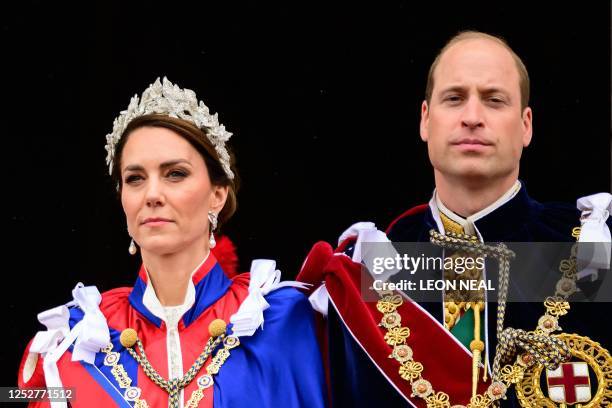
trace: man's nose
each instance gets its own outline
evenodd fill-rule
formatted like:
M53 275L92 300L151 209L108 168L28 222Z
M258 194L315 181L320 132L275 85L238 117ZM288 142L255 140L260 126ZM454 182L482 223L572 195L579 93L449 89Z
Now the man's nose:
M468 100L464 107L464 108L461 120L462 122L462 127L466 127L472 129L478 128L484 126L482 103L479 99L475 97L468 98Z

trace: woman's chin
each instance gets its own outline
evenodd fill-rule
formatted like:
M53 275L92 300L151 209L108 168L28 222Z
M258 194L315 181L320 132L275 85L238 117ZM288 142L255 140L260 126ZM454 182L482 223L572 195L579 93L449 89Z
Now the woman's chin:
M163 239L159 237L154 238L156 239L149 239L142 243L141 248L142 251L157 255L165 255L174 253L180 250L181 244L175 240L167 239Z

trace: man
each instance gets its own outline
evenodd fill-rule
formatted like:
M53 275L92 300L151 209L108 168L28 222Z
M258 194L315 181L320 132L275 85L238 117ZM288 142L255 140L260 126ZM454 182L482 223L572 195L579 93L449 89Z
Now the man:
M539 327L545 338L528 346L544 348L531 354L520 347L518 351L528 369L517 366L517 377L512 381L500 382L501 373L491 382L489 371L496 353L498 308L496 303L460 302L440 296L439 302L421 305L384 291L378 303L365 301L361 292L363 283L359 243L380 240L380 233L361 223L346 231L335 253L326 243L318 243L310 253L297 279L316 285L310 301L327 319L323 340L327 355L332 406L370 407L379 406L484 407L499 399L502 406L543 406L549 403L570 404L595 400L596 406L610 400L612 379L609 374L612 363L609 352L598 344L596 363L585 356L590 368L580 363L567 363L577 355L552 337L562 314L554 309L560 302L545 307L542 303L508 303L504 327L511 327L503 346L511 348L518 337L528 343L527 332ZM518 177L521 151L532 139L532 112L529 106L529 78L523 62L503 40L481 32L463 32L452 38L441 51L430 68L425 99L422 104L420 134L427 146L435 177L436 188L430 202L407 211L390 224L385 235L393 242L430 241L430 230L474 236L481 242L558 242L593 239L589 234L595 230L608 241L612 195L606 193L581 200L582 222L589 224L580 236L580 211L573 206L543 205L530 198ZM586 336L605 341L605 325L598 319L597 304L572 305L572 311L560 319L565 332L578 332L572 344L593 344ZM545 382L533 373L534 363L543 353L550 357L550 372ZM541 391L523 384L517 385L518 394L509 386L531 377ZM563 283L575 290L572 281Z

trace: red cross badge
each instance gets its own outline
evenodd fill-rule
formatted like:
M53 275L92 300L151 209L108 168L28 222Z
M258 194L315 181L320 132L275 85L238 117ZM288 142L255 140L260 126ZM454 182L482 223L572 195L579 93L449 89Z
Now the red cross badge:
M547 382L549 398L553 401L558 403L573 404L591 401L591 393L589 373L589 369L586 362L570 362L560 364L556 370L546 370Z

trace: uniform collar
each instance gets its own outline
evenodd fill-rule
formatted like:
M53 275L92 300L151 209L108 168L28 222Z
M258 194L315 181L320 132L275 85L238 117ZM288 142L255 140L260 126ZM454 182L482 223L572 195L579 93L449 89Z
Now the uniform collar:
M206 259L194 270L187 291L185 301L181 307L177 308L178 312L182 316L179 322L179 327L187 327L209 307L225 294L231 284L212 253L210 253ZM149 321L159 327L166 320L165 311L155 294L144 265L142 265L132 291L129 296L129 300L132 306Z
M498 208L475 221L476 227L485 241L489 242L512 241L521 241L525 239L524 234L526 226L529 220L533 218L537 212L540 204L530 198L524 184L517 193L509 200Z
M517 180L510 189L509 189L500 197L494 202L485 208L472 215L465 218L460 216L448 209L440 199L436 191L434 189L434 198L436 205L441 213L462 227L465 233L472 235L476 233L474 226L475 222L487 216L514 198L521 188L521 182Z
M435 190L432 198L429 203L430 211L430 215L433 219L439 230L443 230L442 223L440 219L439 212L443 212L447 217L461 225L466 233L480 236L484 240L489 242L506 240L512 237L517 228L522 228L524 219L530 215L532 207L536 204L528 195L525 186L518 180L513 186L496 201L484 209L466 219L459 216L446 208L443 203L439 200Z

